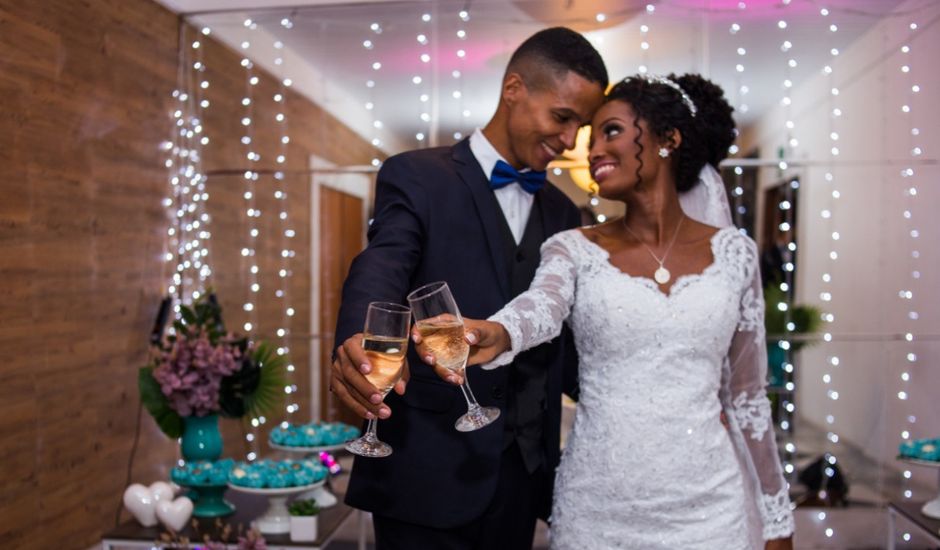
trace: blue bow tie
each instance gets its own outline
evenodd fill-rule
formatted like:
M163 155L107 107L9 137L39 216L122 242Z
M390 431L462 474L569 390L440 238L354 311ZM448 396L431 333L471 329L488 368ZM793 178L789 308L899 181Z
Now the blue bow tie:
M543 171L539 172L534 171L520 172L504 161L498 160L493 170L490 180L490 187L494 190L502 188L513 183L519 183L522 188L530 194L534 194L544 186L546 181L546 172Z

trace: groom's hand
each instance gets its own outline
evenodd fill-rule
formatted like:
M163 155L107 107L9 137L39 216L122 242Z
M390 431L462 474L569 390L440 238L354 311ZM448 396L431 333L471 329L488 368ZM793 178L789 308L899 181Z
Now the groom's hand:
M336 351L335 359L331 366L330 391L339 397L346 407L362 418L369 419L379 418L384 419L391 415L391 409L383 403L382 394L363 376L370 372L372 367L362 347L362 333L357 333L346 340ZM394 391L400 395L404 393L409 376L408 364L406 359L403 369L402 379L394 386Z

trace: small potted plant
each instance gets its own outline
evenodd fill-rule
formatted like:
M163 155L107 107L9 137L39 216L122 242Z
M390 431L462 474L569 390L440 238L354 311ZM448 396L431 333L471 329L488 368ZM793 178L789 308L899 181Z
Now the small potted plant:
M288 508L290 516L290 537L292 541L299 542L311 542L316 540L317 536L317 515L320 510L315 500L312 499L308 500L297 500L291 503Z

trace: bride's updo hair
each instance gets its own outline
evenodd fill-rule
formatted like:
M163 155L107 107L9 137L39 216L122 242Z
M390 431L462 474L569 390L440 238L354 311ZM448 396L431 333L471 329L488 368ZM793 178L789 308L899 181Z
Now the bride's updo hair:
M665 139L671 130L677 129L682 137L681 145L671 155L676 171L676 187L679 192L687 191L697 183L699 173L707 162L715 167L725 158L736 136L735 124L732 115L733 109L725 99L723 90L717 85L697 74L685 74L681 76L670 74L666 78L677 84L693 103L696 113L694 117L682 94L670 85L643 75L629 77L618 83L609 91L606 101L621 100L630 104L638 117L633 123L640 133L635 140L642 153L643 148L639 141L642 131L638 123L639 118L646 121L648 127L659 139ZM642 166L639 152L636 157Z

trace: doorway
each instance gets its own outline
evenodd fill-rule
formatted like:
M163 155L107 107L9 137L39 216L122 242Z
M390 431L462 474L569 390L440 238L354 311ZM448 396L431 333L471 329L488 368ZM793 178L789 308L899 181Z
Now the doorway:
M342 294L342 287L353 259L365 247L368 215L372 199L373 175L362 171L342 170L315 156L311 161L312 177L312 235L311 266L312 286L311 323L312 331L310 377L313 420L345 422L358 427L362 420L346 409L328 390L330 365L332 357L335 327Z

